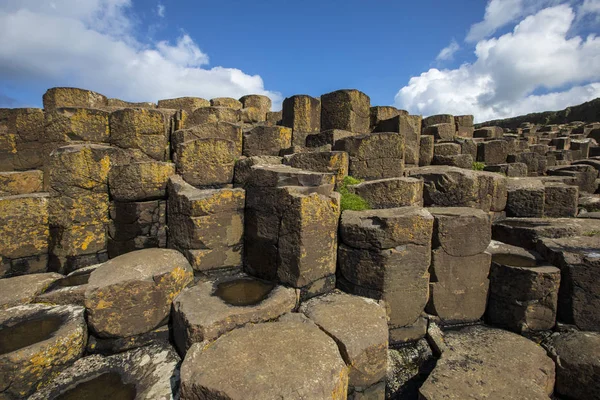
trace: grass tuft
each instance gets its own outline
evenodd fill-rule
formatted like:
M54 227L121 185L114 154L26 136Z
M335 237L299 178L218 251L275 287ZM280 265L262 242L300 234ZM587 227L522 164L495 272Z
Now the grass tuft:
M484 170L485 164L486 163L480 162L473 162L472 167L473 170L482 171Z
M354 185L358 184L362 182L362 180L349 176L345 176L343 180L339 186L337 190L341 195L341 211L349 210L358 211L367 210L371 208L369 204L365 199L358 195L349 192L347 187L350 185Z

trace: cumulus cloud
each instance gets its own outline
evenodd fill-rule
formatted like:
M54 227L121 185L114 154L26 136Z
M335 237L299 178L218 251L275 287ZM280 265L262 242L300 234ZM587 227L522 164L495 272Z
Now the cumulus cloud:
M40 2L36 0L9 0L0 3L0 75L8 81L29 83L36 82L57 86L67 85L88 88L110 96L132 101L149 101L178 96L197 96L207 98L226 96L237 98L250 93L263 94L272 98L276 108L281 100L280 94L265 89L262 78L258 75L249 75L238 69L218 66L207 68L209 58L188 34L182 34L174 44L164 40L154 43L141 43L135 39L134 25L128 13L132 10L130 0L54 0L50 2Z
M549 6L558 4L560 0L490 0L486 7L483 20L471 26L465 40L468 42L473 43L486 38L493 34L499 29L526 16L534 13ZM585 0L588 1L599 1L597 0Z
M165 14L166 9L164 5L159 3L157 6L157 10L156 11L158 16L162 18L166 15Z
M460 49L460 45L453 39L449 45L440 51L436 58L437 61L448 61L453 59L454 58L454 54Z
M474 114L479 121L512 116L530 112L564 108L568 105L580 103L600 96L600 38L592 34L584 38L577 36L571 37L567 35L575 18L574 10L566 4L543 9L519 22L512 31L499 37L479 41L475 47L476 62L466 63L453 70L432 69L410 79L409 83L398 92L395 99L398 107L427 115L446 112L458 114Z

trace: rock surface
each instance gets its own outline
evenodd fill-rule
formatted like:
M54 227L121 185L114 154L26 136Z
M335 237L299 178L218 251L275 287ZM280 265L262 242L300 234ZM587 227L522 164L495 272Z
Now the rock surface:
M298 314L289 315L277 322L251 325L232 331L205 348L197 343L191 347L181 367L181 398L185 400L218 397L253 400L276 398L297 399L308 398L316 400L343 400L347 397L348 372L335 341L317 327L314 323Z

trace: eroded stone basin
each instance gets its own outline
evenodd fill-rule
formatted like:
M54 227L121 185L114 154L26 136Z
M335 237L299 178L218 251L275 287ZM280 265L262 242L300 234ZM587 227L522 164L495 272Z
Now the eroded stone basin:
M107 372L87 381L80 382L74 387L58 395L54 400L134 400L136 395L136 389L134 384L125 384L119 374L115 372Z
M46 292L50 291L63 288L79 286L87 284L90 276L93 271L89 271L84 273L78 274L74 274L61 279L57 281L52 285L50 287Z
M235 306L250 306L258 304L267 298L276 285L273 283L251 278L239 278L232 280L223 282L218 284L214 294L216 296L228 304Z
M492 254L492 262L502 265L516 267L537 267L537 262L535 259L527 257L521 255L502 253L497 254Z
M62 317L56 316L39 316L19 322L14 325L0 328L0 355L9 353L26 347L50 338L60 327L63 321Z

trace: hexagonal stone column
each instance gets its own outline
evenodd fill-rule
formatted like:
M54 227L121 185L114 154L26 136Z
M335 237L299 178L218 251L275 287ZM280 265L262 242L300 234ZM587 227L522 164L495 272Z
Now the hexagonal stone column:
M560 270L552 265L524 256L506 253L497 253L492 255L492 262L490 272L490 284L488 304L486 314L488 323L517 332L552 329L556 322L557 305L560 282Z
M242 263L244 228L244 215L245 193L244 189L197 189L187 183L179 176L171 176L169 184L168 216L169 236L169 246L180 250L188 259L195 271L206 273L224 269L241 268Z
M49 226L48 193L39 193L0 197L0 277L18 275L30 272L45 272L47 268Z
M365 94L357 90L339 90L321 96L321 130L338 129L359 133L366 133L370 132L370 98Z
M176 346L181 354L185 354L194 343L200 343L204 347L225 333L245 325L271 321L286 313L295 309L298 302L299 293L296 289L277 286L272 283L245 276L235 277L236 276L202 282L192 287L183 290L173 302L173 333Z
M54 87L46 91L43 96L43 106L45 111L51 111L58 108L67 107L102 108L108 104L106 96L99 93L88 90L68 87Z
M375 209L392 208L410 206L423 206L423 181L415 178L390 178L378 180L367 181L354 185L348 185L349 192L359 195L369 203L370 207Z
M125 254L108 261L91 273L85 295L85 302L89 327L98 337L127 337L147 332L165 323L169 316L172 300L189 284L194 280L191 266L182 254L174 250L162 249L146 249Z
M279 156L281 151L292 146L292 130L293 129L281 126L257 126L244 134L243 145L243 154L248 157L255 156Z
M178 174L182 176L185 181L194 186L199 187L219 187L233 182L233 176L236 154L236 150L235 143L229 140L217 138L206 138L186 141L177 145L176 152L174 158Z
M125 149L137 149L153 159L160 161L167 161L170 152L169 147L170 122L162 111L149 109L123 109L112 112L109 118L110 130L110 143Z
M83 355L87 338L87 329L84 316L84 307L68 306L58 306L54 307L38 304L13 307L0 312L0 385L3 397L9 399L24 399L38 389L48 384L59 372L67 367Z
M491 256L485 252L491 240L491 223L488 214L479 209L456 207L447 208L432 208L428 209L435 219L433 234L430 294L427 311L432 314L439 316L444 323L453 323L479 320L485 312L489 283L488 278Z
M334 146L334 150L343 151L347 152L349 156L349 175L361 179L379 179L397 177L403 176L404 166L405 138L403 134L395 133L377 133L371 134L347 137L337 141Z
M425 209L414 207L361 211L344 211L341 218L340 233L341 243L338 250L338 287L347 292L372 298L385 300L389 319L390 343L414 340L424 336L426 324L421 315L427 302L429 279L428 269L430 262L432 229L434 220L430 213Z
M291 128L293 132L293 137L292 144L298 146L305 146L306 137L310 134L319 132L321 123L321 102L319 98L315 98L307 95L295 95L284 100L282 107L282 125Z
M302 289L302 296L312 296L333 289L335 280L335 266L337 242L337 227L339 216L339 194L332 191L334 182L333 174L312 172L281 165L256 165L251 168L251 176L247 183L245 239L245 270L250 274L269 280L275 280L294 287Z
M349 368L349 390L363 392L385 378L387 367L388 336L387 317L385 308L374 300L362 297L349 295L339 291L334 292L313 298L302 304L299 310L312 320L338 343L343 357Z
M348 371L335 342L315 324L301 314L288 314L276 322L248 325L222 336L205 349L199 344L195 344L190 348L181 368L181 399L186 400L217 396L226 397L233 400L258 400L270 398L304 398L318 400L345 400L347 395Z

